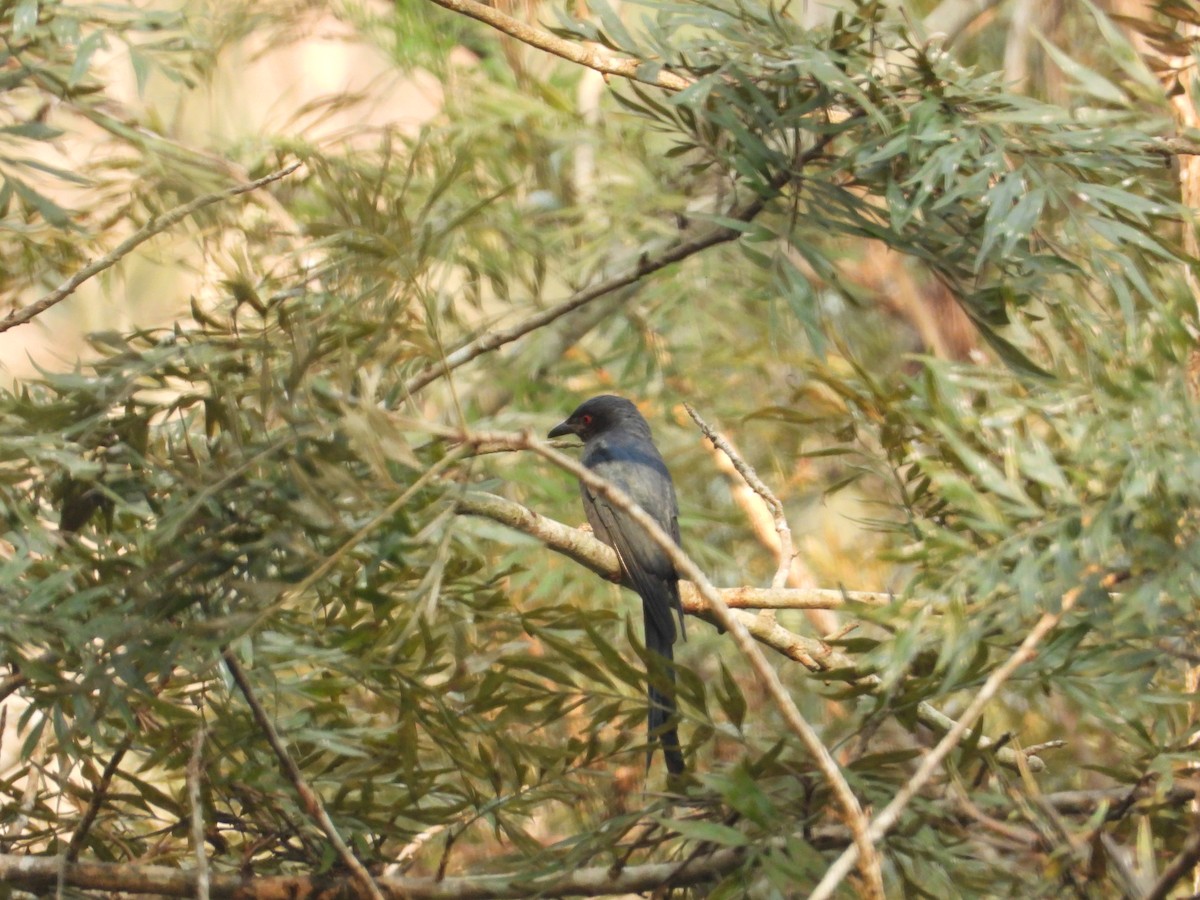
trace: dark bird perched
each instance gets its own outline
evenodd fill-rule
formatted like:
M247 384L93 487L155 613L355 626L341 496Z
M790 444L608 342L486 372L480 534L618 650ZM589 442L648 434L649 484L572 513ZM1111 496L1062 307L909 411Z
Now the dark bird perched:
M665 660L669 686L665 693L652 683L649 689L649 739L661 741L668 772L678 775L684 771L684 763L675 727L664 728L675 713L673 651L676 636L674 613L679 616L679 632L686 640L676 569L668 556L629 515L580 483L584 511L596 537L615 550L627 580L643 601L646 648ZM649 425L632 402L618 396L604 395L585 400L566 420L548 432L551 438L575 433L584 443L581 464L623 491L679 543L678 506L671 477L651 435Z

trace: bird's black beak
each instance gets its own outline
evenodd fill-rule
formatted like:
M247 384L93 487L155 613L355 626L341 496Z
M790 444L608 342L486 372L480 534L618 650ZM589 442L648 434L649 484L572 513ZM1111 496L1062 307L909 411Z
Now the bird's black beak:
M564 421L553 428L547 435L548 438L554 438L576 433L575 429L568 421Z

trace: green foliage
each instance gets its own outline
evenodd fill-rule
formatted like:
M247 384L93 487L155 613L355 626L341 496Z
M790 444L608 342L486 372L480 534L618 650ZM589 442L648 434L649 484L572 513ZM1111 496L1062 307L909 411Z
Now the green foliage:
M906 783L929 741L920 705L958 713L1046 611L1079 599L884 842L885 876L897 894L1050 896L1112 890L1098 835L1137 849L1151 879L1183 842L1181 814L1168 793L1192 732L1185 680L1193 656L1200 536L1200 435L1186 373L1197 325L1182 280L1181 215L1163 161L1168 112L1117 26L1093 9L1075 23L1117 54L1107 63L1075 47L1045 46L1073 87L1071 106L1015 94L966 55L926 43L881 3L849 3L824 27L803 27L782 7L752 2L646 3L620 13L604 1L557 15L557 34L601 45L693 82L674 95L638 83L614 85L596 125L577 108L575 70L530 66L490 32L412 3L385 17L346 13L405 64L438 60L449 87L443 113L415 135L393 130L345 145L263 137L219 151L255 173L288 151L304 158L304 173L278 186L269 226L218 208L195 239L214 276L184 322L94 335L88 361L29 380L0 395L0 652L21 678L25 751L16 775L34 772L38 743L91 787L42 781L28 807L13 772L4 774L9 851L63 852L83 817L55 801L60 790L88 797L119 747L128 750L83 847L94 860L188 860L188 767L197 731L204 731L201 790L210 861L217 871L320 873L341 867L220 664L223 647L239 656L288 749L360 859L380 867L415 846L417 872L507 872L519 879L727 852L733 862L704 887L715 896L787 896L816 883L848 839L827 785L725 637L697 624L680 650L681 735L697 773L687 806L642 789L646 671L634 604L530 538L456 511L465 490L487 489L571 524L580 518L571 480L523 454L473 454L442 437L442 425L543 430L583 395L613 389L645 401L680 488L686 549L722 584L766 583L772 571L693 432L670 425L670 404L688 398L729 432L787 503L798 539L827 586L897 589L895 603L849 609L858 629L830 640L855 666L817 678L781 656L781 674L867 809L881 810ZM225 178L198 153L104 116L105 84L88 63L120 31L141 84L147 59L188 86L256 27L288 26L285 7L229 11L227 20L20 1L4 5L6 91L32 109L54 97L118 141L146 192L117 202L112 168L54 168L17 159L70 133L33 115L0 126L4 253L0 292L13 299L79 265L91 239L110 249L127 228ZM952 292L995 358L957 364L905 352L917 346L856 271L871 247L884 245ZM458 367L462 349L714 227L736 236ZM1144 785L1154 797L1135 817L1056 813L1055 791ZM1064 738L1038 774L1005 770L982 741L1008 732L1014 746ZM84 213L65 206L46 181L113 188L112 202ZM487 56L475 68L445 65L451 36ZM411 378L444 365L416 392ZM732 217L757 198L758 216Z
M73 151L67 136L87 122L128 133L135 131L105 101L104 72L95 72L97 56L121 51L132 69L140 91L155 72L185 84L189 82L191 48L179 13L106 4L68 4L21 0L0 5L0 26L7 36L0 50L0 88L6 100L0 116L0 265L5 272L0 299L9 304L29 288L52 286L85 261L90 239L118 227L124 219L138 220L137 203L92 209L88 189L105 189L123 166L110 160L95 165Z

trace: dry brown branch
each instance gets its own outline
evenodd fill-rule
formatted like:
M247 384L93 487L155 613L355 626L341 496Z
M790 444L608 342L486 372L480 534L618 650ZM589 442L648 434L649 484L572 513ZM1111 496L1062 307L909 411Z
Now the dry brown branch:
M295 172L303 163L297 162L253 181L202 196L154 218L108 253L85 266L57 288L33 303L12 311L0 321L0 333L30 321L68 297L85 282L114 265L142 244L200 210L227 199L252 191L279 180Z
M615 552L588 533L548 518L522 505L496 495L470 490L456 500L458 512L491 519L537 539L549 547L607 579L619 583L622 575ZM843 609L857 605L880 606L896 602L896 598L889 593L815 588L765 588L742 586L718 589L726 604L735 609L772 609L776 610ZM694 614L701 614L707 607L695 586L685 581L680 584L685 609Z
M376 882L387 897L417 900L457 900L495 898L590 896L650 892L660 888L682 887L711 880L736 869L744 859L742 850L732 847L684 863L660 863L626 866L617 871L609 866L574 870L553 878L532 881L522 874L470 876L443 878L379 877ZM83 890L189 897L197 896L198 873L166 867L125 864L84 863L61 866L64 885ZM357 881L345 876L270 876L258 878L212 872L210 889L212 898L239 900L346 900L366 897ZM0 854L0 883L31 891L54 886L61 867L58 858ZM1117 787L1099 790L1058 792L1042 798L1064 815L1090 816L1101 805L1128 796L1130 787ZM818 829L809 842L821 849L844 847L850 837L837 827ZM1172 789L1164 800L1175 806L1186 803L1194 793L1187 789ZM1151 799L1152 790L1135 786L1134 790L1145 799Z
M739 453L728 438L718 432L699 416L690 404L685 403L684 408L712 445L717 466L730 478L731 471L739 476L744 486L733 490L735 500L745 513L758 540L775 555L777 566L772 582L772 588L779 589L789 585L800 588L812 588L816 582L796 552L783 504ZM806 613L809 620L818 630L818 634L829 635L837 631L839 625L836 617L825 608L809 607Z
M944 759L964 738L1001 687L1021 665L1034 657L1036 647L1058 624L1073 607L1082 593L1082 588L1076 587L1062 597L1059 611L1044 614L1033 627L1021 644L1006 661L991 673L978 693L954 725L924 758L917 770L883 810L873 819L868 832L869 842L879 841L896 823L902 811L934 774ZM810 900L827 900L849 874L855 864L859 845L855 843L847 847L811 893Z
M325 835L343 863L351 872L362 894L372 900L384 900L382 892L370 874L341 837L318 795L307 782L298 766L288 752L265 710L259 702L240 663L231 649L223 648L222 655L228 669L250 709L255 722L266 738L286 776L295 790L305 811Z
M682 90L690 85L691 81L664 69L648 70L646 61L616 57L601 47L590 42L585 44L559 38L553 34L512 17L491 6L471 0L431 0L436 4L454 12L471 17L528 45L609 76L614 75L673 91ZM654 72L648 76L645 72Z
M855 838L856 857L863 882L861 886L866 897L883 899L884 891L879 858L866 832L867 819L857 798L851 790L838 765L815 731L804 718L774 669L767 660L741 619L726 606L703 572L661 527L623 492L570 457L545 445L528 432L522 435L476 434L465 432L458 436L463 443L510 441L514 447L529 449L576 477L588 487L628 514L669 557L677 572L696 586L720 623L728 632L753 669L790 729L808 749L829 785L841 812L841 817Z

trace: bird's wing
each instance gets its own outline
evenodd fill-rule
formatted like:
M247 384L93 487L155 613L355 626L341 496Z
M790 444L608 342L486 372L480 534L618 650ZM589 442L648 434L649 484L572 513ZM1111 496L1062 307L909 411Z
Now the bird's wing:
M585 512L597 536L613 547L634 588L644 601L647 629L647 644L668 656L676 635L672 612L680 607L675 569L669 557L626 512L611 505L605 498L583 486L582 493ZM674 494L666 470L657 454L647 458L636 452L606 450L592 455L584 464L624 491L661 525L678 540Z

